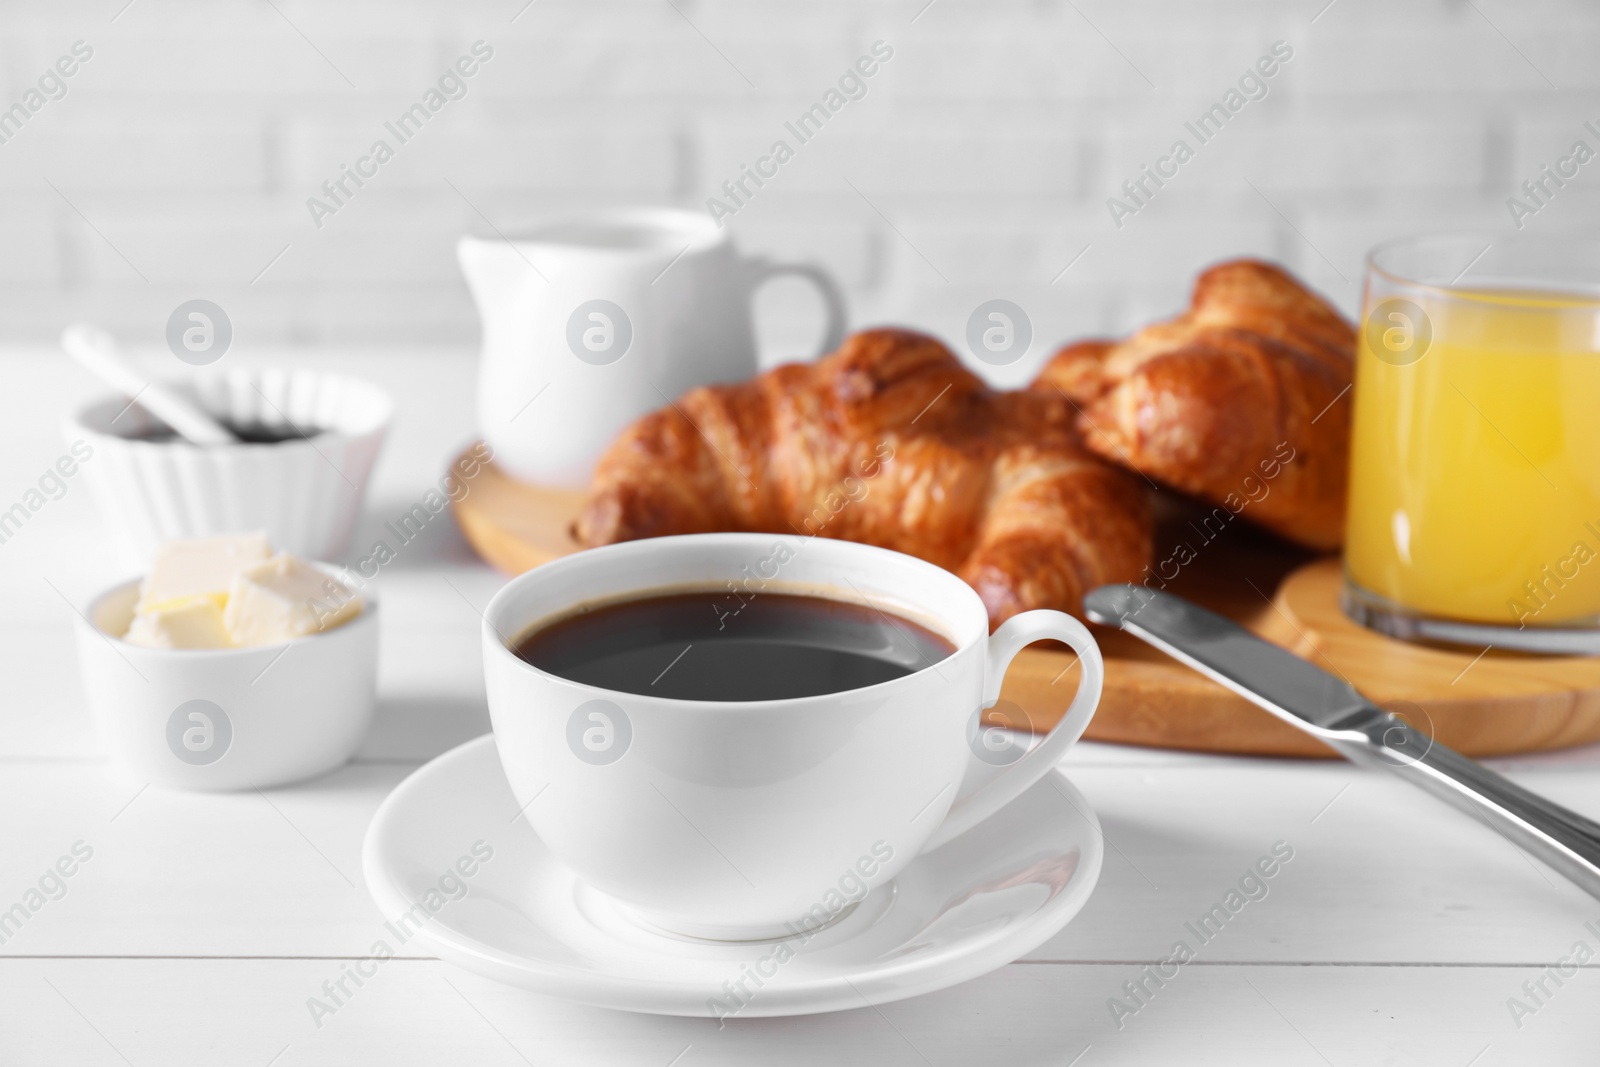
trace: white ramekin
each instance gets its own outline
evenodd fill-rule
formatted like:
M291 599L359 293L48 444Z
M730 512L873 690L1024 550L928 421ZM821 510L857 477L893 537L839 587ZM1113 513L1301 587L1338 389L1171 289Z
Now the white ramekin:
M374 710L378 651L378 604L368 596L361 615L329 631L274 645L220 650L173 650L132 645L120 639L130 623L139 585L130 580L105 591L80 612L76 635L80 672L93 718L111 759L137 780L180 790L227 791L283 785L325 773L345 763L364 739Z
M89 403L69 417L65 430L69 442L83 440L94 450L81 469L131 567L145 567L162 540L264 530L274 547L310 559L332 560L341 557L356 526L367 482L391 417L392 403L385 391L360 380L306 370L238 369L217 377L169 384L216 416L240 424L303 432L308 437L279 443L201 447L182 441L152 441L137 438L161 425L122 396L107 396Z

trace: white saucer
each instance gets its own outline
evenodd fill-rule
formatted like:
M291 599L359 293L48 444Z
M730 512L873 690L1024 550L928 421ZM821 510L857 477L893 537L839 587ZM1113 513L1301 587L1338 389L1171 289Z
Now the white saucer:
M364 839L363 866L368 890L393 928L407 935L407 951L423 950L495 980L591 1005L658 1014L723 1017L785 1016L867 1007L934 991L974 978L1011 962L1057 933L1086 903L1102 869L1103 849L1100 824L1085 798L1056 770L995 817L914 862L891 883L874 889L843 917L805 940L732 943L699 940L655 930L630 917L622 906L587 887L553 857L523 819L501 771L492 736L486 734L431 761L404 780L379 807ZM420 918L420 929L397 921L407 911Z

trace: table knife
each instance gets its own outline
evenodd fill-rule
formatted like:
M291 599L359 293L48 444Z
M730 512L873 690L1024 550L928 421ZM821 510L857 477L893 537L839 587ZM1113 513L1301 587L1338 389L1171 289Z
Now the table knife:
M1600 898L1600 825L1526 789L1482 765L1442 745L1361 695L1352 685L1282 648L1259 638L1231 620L1174 595L1130 584L1101 586L1084 598L1084 610L1090 621L1125 630L1323 742L1357 765L1388 771L1490 824L1511 842L1548 864L1594 897Z

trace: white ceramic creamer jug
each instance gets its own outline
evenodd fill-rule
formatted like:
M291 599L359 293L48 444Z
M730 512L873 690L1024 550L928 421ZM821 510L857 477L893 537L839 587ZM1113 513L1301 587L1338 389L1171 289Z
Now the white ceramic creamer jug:
M482 320L482 357L478 388L478 423L499 464L514 477L546 486L586 487L597 457L627 423L698 385L742 380L756 373L758 364L751 309L753 291L765 280L786 272L808 278L820 289L829 315L822 351L835 349L845 330L844 303L834 279L818 268L741 256L725 232L700 213L672 209L623 209L595 212L544 225L513 239L462 238L457 254Z

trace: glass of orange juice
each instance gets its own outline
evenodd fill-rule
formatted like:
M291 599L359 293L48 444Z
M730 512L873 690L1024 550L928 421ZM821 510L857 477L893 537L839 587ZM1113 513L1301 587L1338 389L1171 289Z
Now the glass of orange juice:
M1600 653L1600 240L1568 236L1486 234L1415 237L1380 246L1369 256L1355 377L1349 500L1345 550L1344 610L1365 625L1401 638L1553 652Z

